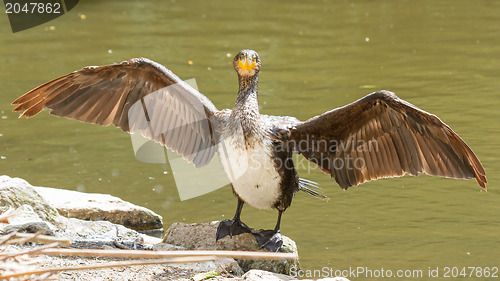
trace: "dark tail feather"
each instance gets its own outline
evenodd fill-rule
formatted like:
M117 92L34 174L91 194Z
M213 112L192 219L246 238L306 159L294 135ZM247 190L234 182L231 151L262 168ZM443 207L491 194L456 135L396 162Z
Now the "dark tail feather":
M316 198L324 200L328 200L329 198L321 193L321 188L316 182L301 178L299 178L299 186L300 190Z

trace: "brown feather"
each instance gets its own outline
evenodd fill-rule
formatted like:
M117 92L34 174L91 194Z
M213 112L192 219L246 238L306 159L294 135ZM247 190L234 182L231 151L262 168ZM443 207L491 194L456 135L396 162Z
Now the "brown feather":
M316 163L322 171L329 171L343 189L383 177L397 177L408 173L415 176L423 172L430 175L464 179L475 178L479 185L486 190L486 178L484 169L479 160L463 140L435 115L426 112L400 99L390 92L380 91L369 95L353 103L312 118L295 126L290 131L287 137L295 143L309 142L309 147L300 146L294 147L298 152L303 154L307 159ZM320 138L333 141L340 144L331 151L327 148L311 149L312 145L311 141ZM339 168L335 161L342 161L346 164L356 163L356 159L360 159L365 163L365 167L351 166L354 170L345 165ZM359 147L362 151L354 152L350 149L357 148L360 141L365 143Z
M158 63L143 58L127 60L121 63L94 67L86 67L43 84L21 96L12 103L18 105L13 111L24 111L20 117L28 117L36 115L45 108L49 109L51 114L77 120L106 126L112 124L124 131L131 132L130 125L147 137L157 142L164 144L176 151L189 160L193 160L195 145L190 143L186 138L201 138L196 143L202 143L208 141L215 143L211 138L211 132L200 127L194 128L195 124L187 124L190 120L211 118L218 111L208 99L197 91L188 86L170 71ZM160 101L152 106L153 112L147 112L150 116L154 116L154 120L146 120L142 117L147 111L139 110L130 111L132 106L154 92L168 96L165 100L151 98L151 102ZM197 167L207 164L214 154L216 150L210 150L211 155L204 155L204 161L196 162ZM129 114L134 115L133 124L129 124ZM168 86L172 86L173 91L163 90ZM161 121L167 114L169 119ZM158 124L167 124L168 126L158 126ZM164 139L172 136L173 139Z

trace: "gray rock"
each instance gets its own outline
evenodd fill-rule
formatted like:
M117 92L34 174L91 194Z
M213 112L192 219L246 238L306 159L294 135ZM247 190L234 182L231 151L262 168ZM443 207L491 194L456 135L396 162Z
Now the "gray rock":
M38 193L51 205L55 207L62 216L84 220L95 221L103 220L122 225L129 228L140 231L146 230L159 229L163 228L162 221L162 217L150 210L127 202L117 197L106 194L89 193L45 187L35 187L32 188Z
M283 281L298 280L295 278L287 275L270 272L256 269L252 269L243 275L243 280L248 281Z
M15 212L8 219L9 223L0 223L0 232L7 233L16 231L25 232L36 232L41 231L49 235L53 235L73 241L73 247L96 248L105 248L109 247L120 248L137 249L152 248L152 245L159 243L161 239L145 235L123 226L106 221L89 221L72 218L62 217L50 203L37 193L31 185L22 179L5 176L0 176L0 214L10 208L16 208Z
M220 258L214 261L198 263L182 264L173 264L169 265L169 266L184 270L188 270L195 273L198 273L214 271L222 272L227 274L228 273L236 276L240 276L244 274L243 270L242 270L237 261L231 258Z
M158 243L160 239L141 234L136 231L127 228L123 226L104 221L86 221L72 218L68 219L64 229L62 231L63 236L69 238L73 241L72 247L83 248L113 248L136 249L151 249L153 244Z
M259 270L254 269L247 272L247 273L242 276L244 281L284 281L299 280L291 276L280 274ZM319 281L349 281L349 280L343 277L335 277L333 278L314 279L314 280ZM300 279L303 281L311 281L311 279Z
M268 251L259 248L254 236L247 233L231 237L225 237L219 241L215 241L216 230L219 222L215 221L208 223L191 224L179 223L174 223L167 231L162 242L165 243L182 247L189 250L223 250L246 251ZM245 271L252 269L257 269L266 270L271 272L288 274L291 267L299 267L298 260L237 260L240 267ZM284 242L280 252L297 252L297 248L294 241L283 235Z
M18 208L12 214L9 218L9 224L0 224L0 231L5 233L18 232L26 232L31 233L40 232L46 235L54 235L57 229L51 222L43 221L30 205L23 205ZM62 220L58 220L59 225L63 225Z
M61 223L58 211L36 192L30 184L24 180L19 178L11 178L7 176L0 176L0 211L2 212L6 211L9 207L19 208L25 205L30 206L38 218L38 220L52 223L56 225Z
M221 258L215 261L199 263L184 265L170 265L182 269L189 269L195 272L207 272L215 270L219 272L226 272L237 276L241 276L244 272L239 265L237 261L231 258ZM187 250L185 247L166 243L159 243L153 246L153 250L158 251L166 251L183 250Z
M168 251L181 250L185 250L187 249L181 246L174 245L165 243L158 243L153 246L153 250L158 251Z

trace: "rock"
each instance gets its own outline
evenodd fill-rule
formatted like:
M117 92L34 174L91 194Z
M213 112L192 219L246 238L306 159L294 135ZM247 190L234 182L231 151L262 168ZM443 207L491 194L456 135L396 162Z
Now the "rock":
M72 247L81 248L113 248L136 249L152 249L152 245L158 243L161 239L148 236L120 225L118 225L105 221L86 221L72 218L68 219L64 229L63 228L64 237L70 238L73 242Z
M188 250L223 250L246 251L268 251L259 248L254 236L247 233L231 237L228 236L216 242L215 237L218 224L218 220L213 222L194 224L176 223L172 224L165 234L162 242L173 245L182 247ZM240 267L245 271L252 269L260 269L278 273L288 274L291 267L298 267L298 260L237 260ZM297 248L294 241L287 237L283 236L284 243L279 252L297 252Z
M173 264L169 265L169 266L184 270L188 270L192 272L200 273L214 271L228 273L236 276L240 276L244 274L243 270L242 270L237 261L231 258L219 258L218 260L199 263L177 264Z
M243 280L248 281L284 281L299 280L291 276L280 274L270 272L266 271L253 269L249 271L242 276ZM349 280L343 277L335 277L333 278L314 279L314 280L319 281L349 281ZM303 281L311 281L311 279L300 279Z
M102 220L122 225L129 228L139 231L157 229L162 229L162 217L150 210L127 202L117 197L106 194L89 193L45 187L33 187L35 191L41 195L48 203L56 208L60 214L68 218L75 218L83 220L95 221Z
M24 232L33 233L40 232L46 235L54 235L57 229L54 225L47 221L43 221L30 205L23 205L15 210L9 218L9 224L0 224L0 230L7 233L14 232ZM64 224L59 219L58 221L60 225Z
M137 249L152 248L152 245L159 243L161 239L145 235L123 226L106 221L89 221L72 218L68 218L61 216L58 212L44 197L40 196L30 184L23 180L18 178L11 178L7 176L0 176L0 214L10 208L17 208L14 212L8 219L8 223L0 223L0 232L9 233L14 231L27 232L36 232L41 231L46 234L68 239L73 242L73 247L94 248L120 248Z
M184 265L177 265L173 264L172 266L184 269L189 269L195 272L208 272L214 270L220 272L227 272L237 276L241 276L244 272L239 265L237 261L231 258L221 258L217 260L209 262L199 263ZM185 247L166 243L159 243L153 246L153 250L158 251L166 251L183 250L187 250Z
M185 250L187 249L181 246L174 245L165 243L159 243L153 246L153 250L158 251L168 251L181 250Z
M55 208L36 192L30 184L24 180L19 178L11 178L7 176L0 176L0 211L2 212L6 211L10 207L18 208L25 205L30 206L32 211L37 216L39 220L52 223L56 225L60 224L60 217L58 212Z
M297 280L297 279L288 275L280 274L256 269L252 269L243 275L243 280L247 281L282 281Z

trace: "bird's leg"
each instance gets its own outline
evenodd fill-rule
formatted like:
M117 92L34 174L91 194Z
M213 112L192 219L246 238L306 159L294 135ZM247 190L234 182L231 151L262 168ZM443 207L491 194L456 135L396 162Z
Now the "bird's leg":
M261 230L257 232L255 232L251 233L255 236L257 241L261 248L265 248L270 251L272 252L276 252L279 250L283 243L282 236L280 232L280 226L281 216L283 211L279 211L279 213L277 223L274 230Z
M240 199L238 199L238 203L236 212L234 218L231 220L227 219L219 223L216 236L216 241L228 235L232 236L237 235L244 233L252 233L252 229L243 223L240 219L241 210L242 210L244 202Z

